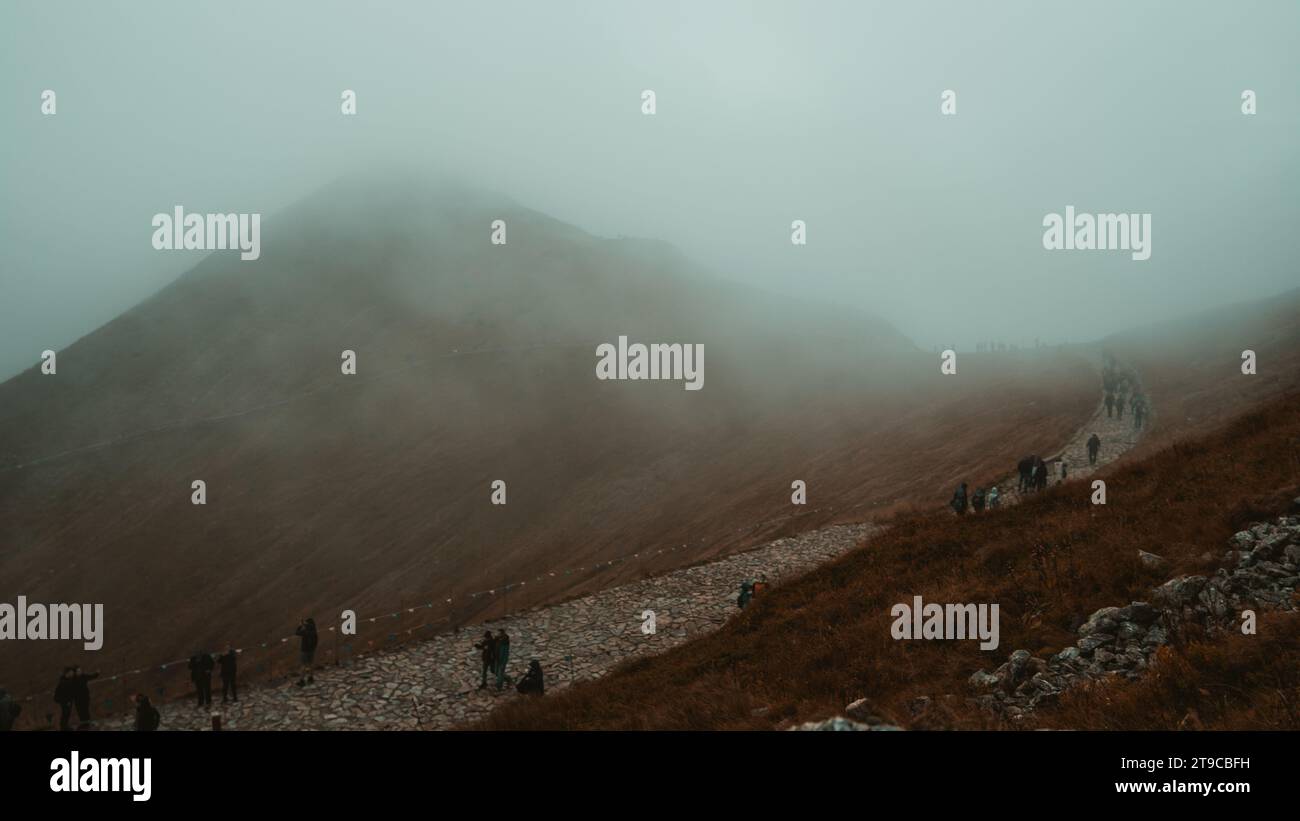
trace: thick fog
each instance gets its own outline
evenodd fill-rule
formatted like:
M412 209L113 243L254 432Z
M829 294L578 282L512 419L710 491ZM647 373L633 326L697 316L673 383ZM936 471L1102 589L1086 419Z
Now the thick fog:
M156 252L150 218L179 204L196 212L277 212L339 177L379 167L437 168L597 235L661 238L725 278L881 315L923 348L992 339L1015 343L1080 341L1228 302L1261 298L1296 286L1300 207L1300 6L1289 3L884 3L530 2L200 2L7 2L0 6L3 193L0 200L0 379L16 373L116 316L194 265L204 252ZM1151 213L1150 259L1137 262L1126 251L1045 251L1043 219L1069 206L1086 213ZM339 112L343 89L356 91L356 116ZM794 219L807 223L807 245L790 243ZM1242 114L1242 92L1256 94L1257 114ZM43 91L56 92L56 114L42 113ZM955 91L955 115L941 112L944 90ZM642 114L644 90L655 91L655 114Z

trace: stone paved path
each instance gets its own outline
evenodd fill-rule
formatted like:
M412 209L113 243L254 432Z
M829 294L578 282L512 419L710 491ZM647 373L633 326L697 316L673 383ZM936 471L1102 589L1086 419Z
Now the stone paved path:
M740 581L765 573L771 583L798 574L850 550L879 528L869 524L837 525L769 543L751 551L603 591L560 604L539 608L357 659L351 667L322 669L311 686L258 686L245 689L239 702L220 709L224 729L391 729L446 728L484 717L500 700L519 697L509 685L499 694L491 687L478 691L480 663L473 645L485 629L504 628L511 638L510 675L519 676L533 657L541 661L550 691L568 687L573 681L599 678L626 659L663 651L718 627L737 611L736 600ZM186 700L162 704L163 729L211 729L210 709L199 709ZM132 723L127 715L97 722L99 729L129 729ZM656 633L642 634L642 612L655 612Z

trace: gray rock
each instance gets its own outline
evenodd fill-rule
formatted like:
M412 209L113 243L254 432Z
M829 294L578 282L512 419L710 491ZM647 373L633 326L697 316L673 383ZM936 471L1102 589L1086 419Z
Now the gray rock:
M1118 621L1117 617L1121 609L1117 607L1104 607L1094 612L1077 630L1077 635L1086 636L1098 633L1108 633L1114 631Z
M1101 633L1097 633L1084 637L1075 643L1081 653L1085 655L1089 655L1099 647L1115 641L1115 636L1110 634Z
M1139 549L1138 556L1141 563L1146 567L1154 571L1162 572L1168 568L1168 561L1159 555Z
M1196 575L1185 575L1168 581L1155 590L1154 597L1157 602L1169 609L1177 609L1195 603L1199 594L1207 582L1205 577Z

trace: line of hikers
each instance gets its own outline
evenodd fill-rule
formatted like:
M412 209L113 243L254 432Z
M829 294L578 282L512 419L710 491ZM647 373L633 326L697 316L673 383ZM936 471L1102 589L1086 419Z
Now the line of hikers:
M1145 418L1148 413L1148 407L1145 397L1139 393L1134 393L1126 403L1125 394L1121 392L1117 396L1107 393L1104 400L1108 418L1123 419L1126 404L1131 411L1135 429L1141 429Z
M1136 374L1132 370L1121 367L1112 355L1106 352L1103 370L1103 387L1108 418L1123 419L1126 406L1131 412L1135 429L1141 429L1146 416L1149 415L1149 407L1144 396L1140 392Z
M966 482L962 482L956 490L949 504L958 515L965 515L968 510L979 513L1000 507L1001 501L1001 494L996 484L987 489L982 487L976 488L973 493L968 493L968 486Z
M490 630L485 630L482 640L474 644L474 648L480 651L482 664L479 690L486 689L489 672L495 677L496 690L501 691L506 683L513 681L506 673L510 651L510 638L504 629L499 629L495 636ZM532 659L525 674L516 685L517 692L526 695L543 695L545 687L543 671L538 660Z

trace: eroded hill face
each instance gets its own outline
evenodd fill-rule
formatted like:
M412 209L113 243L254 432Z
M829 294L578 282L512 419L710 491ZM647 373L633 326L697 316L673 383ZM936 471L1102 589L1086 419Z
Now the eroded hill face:
M392 188L343 183L264 223L261 260L211 256L167 289L60 353L56 377L28 371L0 386L0 570L5 596L106 605L105 650L91 655L53 641L0 646L0 680L19 693L44 684L65 662L112 670L184 657L196 650L285 636L304 614L331 625L345 607L368 614L447 598L446 623L548 601L767 540L779 534L906 503L933 504L964 478L999 475L1021 454L1052 448L1074 431L1096 404L1096 372L1085 358L1056 353L971 357L950 377L881 320L843 310L792 303L706 275L665 245L641 240L602 240L493 196L413 183ZM595 346L621 335L633 341L704 344L704 389L686 392L681 382L597 381ZM679 545L674 555L553 578L497 598L466 595L637 550ZM507 221L507 245L489 245L490 222ZM791 505L791 481L807 482L808 506ZM507 482L507 505L489 503L491 481ZM191 481L207 482L207 505L191 505ZM357 352L357 375L340 374L343 350Z

